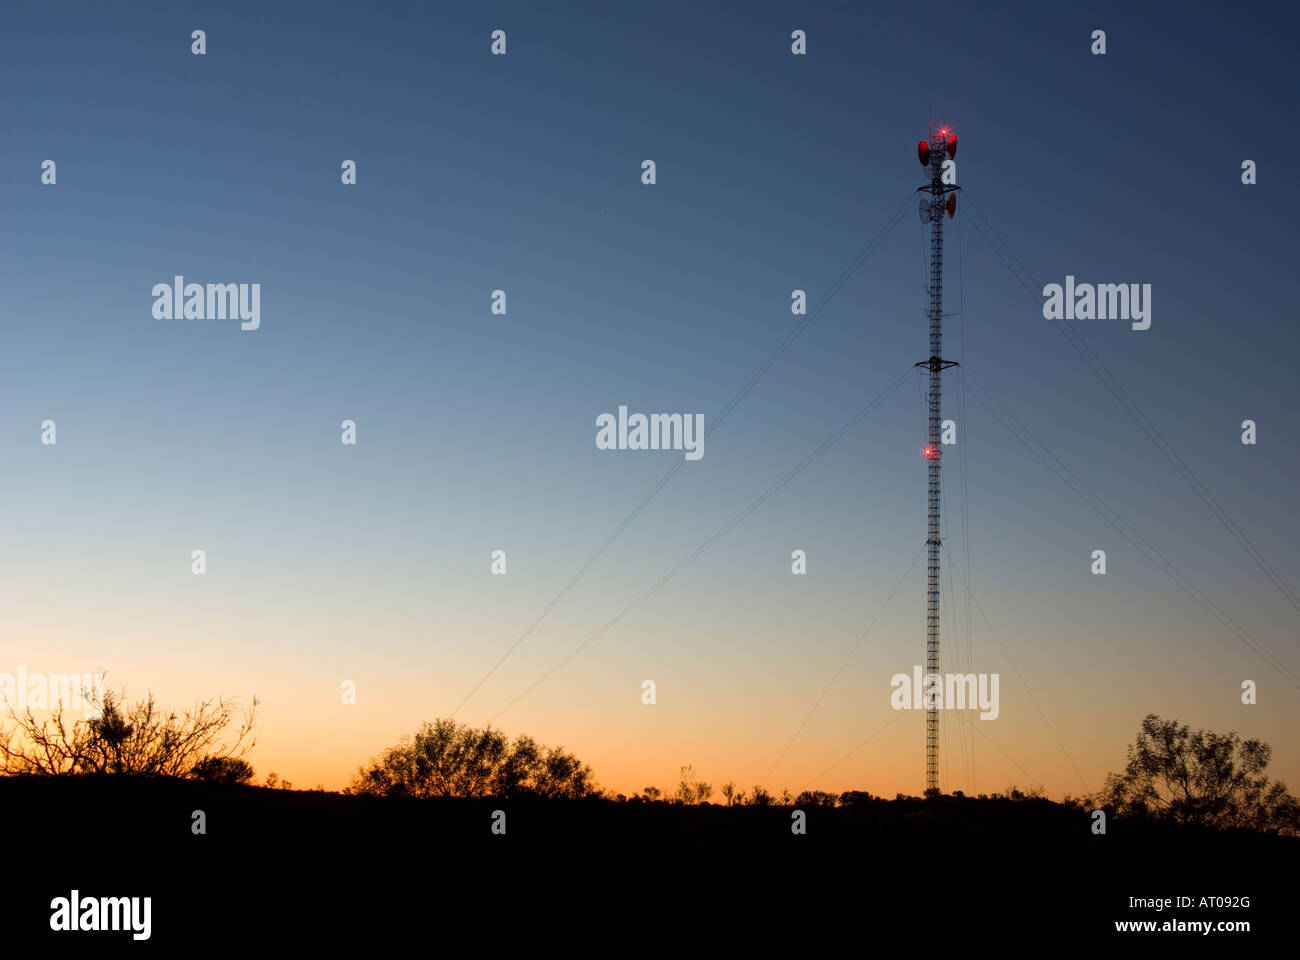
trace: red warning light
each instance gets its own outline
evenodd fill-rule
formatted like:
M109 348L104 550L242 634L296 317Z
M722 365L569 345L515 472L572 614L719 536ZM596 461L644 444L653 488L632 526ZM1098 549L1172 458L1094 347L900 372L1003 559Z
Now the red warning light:
M931 447L927 447L923 452L926 457L933 457L933 450Z

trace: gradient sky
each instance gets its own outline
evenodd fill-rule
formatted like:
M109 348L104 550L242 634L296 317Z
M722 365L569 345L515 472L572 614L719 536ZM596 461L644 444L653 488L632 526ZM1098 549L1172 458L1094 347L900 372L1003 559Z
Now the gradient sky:
M812 309L924 178L913 153L931 115L959 133L959 184L1041 285L1065 280L1152 283L1152 328L1094 319L1074 326L1286 582L1300 585L1294 482L1300 395L1293 295L1294 11L1050 5L780 4L134 4L11 5L0 32L0 219L0 671L108 672L109 681L176 706L219 694L264 700L254 764L303 786L341 787L367 757L456 705L672 465L674 453L597 451L594 417L614 410L703 413L706 427L795 326L789 291L803 288ZM923 714L891 711L889 677L924 662L924 561L918 562L779 766L767 773L925 540L925 423L919 374L644 604L508 710L501 709L775 482L926 354L926 230L910 209L884 242L568 596L456 716L570 748L614 791L671 786L685 763L714 785L922 792ZM1300 693L1176 587L1045 467L947 375L945 416L958 419L967 476L964 520L959 448L946 451L946 536L1007 653L944 573L944 668L1001 673L1001 716L974 733L945 713L942 786L978 792L1041 783L1053 796L1101 786L1147 711L1270 741L1275 773L1300 788ZM1298 670L1296 612L1158 452L976 231L963 199L949 230L946 349L1065 464L1288 668ZM235 321L153 319L151 287L178 274L193 282L261 282L262 329L243 333ZM507 550L508 575L489 575L491 550ZM1241 680L1259 682L1259 704L1240 705ZM488 54L495 28L508 31L508 56ZM57 447L39 443L43 419L58 421ZM343 418L358 422L357 446L338 442ZM191 550L207 550L208 575L190 574ZM1240 444L1244 418L1258 421L1258 446ZM808 31L808 55L790 55L794 28ZM342 160L357 161L357 186L339 184ZM793 549L808 552L808 575L790 575ZM508 315L489 314L495 288L508 291ZM1240 184L1244 159L1258 161L1258 186ZM207 30L207 55L189 54L194 28ZM43 160L58 162L58 185L40 185ZM1089 54L1095 28L1107 30L1107 56ZM1109 554L1105 578L1088 572L1096 548ZM641 680L657 681L658 704L641 705ZM1044 725L1017 668L1080 772ZM658 183L640 184L642 160L656 160ZM357 682L357 705L341 704L342 681Z

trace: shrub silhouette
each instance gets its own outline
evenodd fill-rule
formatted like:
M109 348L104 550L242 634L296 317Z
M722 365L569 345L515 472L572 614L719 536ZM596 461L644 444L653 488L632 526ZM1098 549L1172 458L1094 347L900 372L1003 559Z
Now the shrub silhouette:
M746 794L743 790L739 790L734 782L729 782L720 788L727 806L734 806L743 805L746 801Z
M864 809L868 807L875 798L867 791L846 791L839 796L839 804L845 808L858 809Z
M1222 735L1203 730L1191 731L1188 725L1149 714L1142 722L1136 742L1127 749L1128 760L1124 772L1111 774L1096 800L1122 816L1202 825L1218 828L1244 828L1294 835L1300 834L1300 805L1281 782L1272 783L1263 772L1271 757L1271 747L1258 740L1243 740L1234 732Z
M793 802L796 807L821 807L832 808L836 806L840 798L838 794L822 791L811 791L805 790L796 796Z
M206 756L191 768L190 775L196 779L212 782L229 783L247 783L252 781L254 774L253 766L242 758L226 756Z
M755 785L752 789L750 793L749 805L756 806L769 806L773 804L773 797L765 788L760 785Z
M212 778L216 775L240 777L245 767L250 778L253 770L242 758L255 746L251 735L258 703L255 697L249 711L237 722L235 702L223 699L201 701L184 714L162 711L151 693L133 704L126 703L124 691L107 690L95 701L100 709L97 717L70 721L60 700L47 720L37 721L29 707L21 717L10 707L9 715L15 726L0 739L0 756L5 774L47 775L116 774ZM237 723L232 734L226 730Z
M491 728L476 729L445 718L425 723L413 737L406 737L359 769L348 789L348 793L395 797L511 797L582 798L600 793L589 767L561 748L546 748L524 734L510 742L502 732Z
M697 804L707 801L713 794L713 788L710 784L697 781L694 776L692 764L680 767L680 780L678 788L671 798L671 802L685 804Z

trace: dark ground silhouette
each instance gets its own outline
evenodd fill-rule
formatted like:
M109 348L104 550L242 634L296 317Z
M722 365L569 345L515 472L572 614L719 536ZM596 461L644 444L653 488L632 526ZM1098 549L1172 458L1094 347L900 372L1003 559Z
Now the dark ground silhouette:
M1250 918L1253 933L1209 935L1256 944L1291 908L1288 875L1300 855L1300 839L1111 819L1106 836L1093 836L1087 813L1046 799L958 798L875 800L850 808L807 808L807 835L792 835L791 807L734 807L588 800L394 799L172 779L88 776L72 778L0 777L0 806L8 826L5 938L53 937L87 945L129 935L49 933L50 900L75 888L88 895L153 897L153 944L385 943L404 934L429 944L429 930L467 929L508 949L515 925L567 928L582 941L604 928L622 932L578 953L653 953L699 923L735 945L785 934L816 944L857 930L872 943L912 937L941 920L972 951L1054 935L1058 943L1115 938L1114 920ZM1129 909L1129 897L1250 896L1250 910L1144 911ZM492 835L493 810L506 811L506 835ZM192 834L192 811L205 812L207 835ZM1158 934L1128 934L1150 944Z

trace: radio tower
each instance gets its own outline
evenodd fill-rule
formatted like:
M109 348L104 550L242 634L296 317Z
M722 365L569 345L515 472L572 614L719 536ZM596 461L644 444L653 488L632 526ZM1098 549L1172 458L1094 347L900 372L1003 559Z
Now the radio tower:
M935 132L932 126L929 139L918 143L918 159L929 175L929 183L917 189L922 195L919 210L921 220L931 226L929 300L930 357L914 366L929 369L928 438L924 453L928 461L927 599L926 687L939 672L940 522L941 399L941 372L957 363L942 359L943 217L954 218L956 206L955 166L948 168L954 172L945 178L945 160L955 159L957 138L946 126ZM939 714L935 700L926 696L926 796L938 794Z

